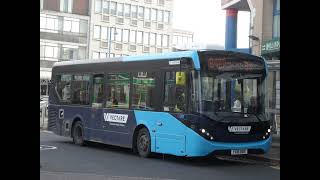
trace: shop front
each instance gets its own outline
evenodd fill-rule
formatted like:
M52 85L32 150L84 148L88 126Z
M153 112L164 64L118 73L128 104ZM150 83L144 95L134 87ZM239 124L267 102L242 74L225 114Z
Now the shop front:
M267 105L266 110L268 113L269 117L272 122L273 130L274 133L280 135L280 38L273 38L273 39L264 43L263 42L261 54L267 61L268 67L268 71L267 96Z

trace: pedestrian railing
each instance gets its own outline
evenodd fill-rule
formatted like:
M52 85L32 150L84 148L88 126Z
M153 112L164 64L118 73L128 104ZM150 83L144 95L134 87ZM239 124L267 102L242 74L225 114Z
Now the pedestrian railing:
M40 106L40 129L47 129L48 127L48 113L47 108L46 106L42 106L41 108Z

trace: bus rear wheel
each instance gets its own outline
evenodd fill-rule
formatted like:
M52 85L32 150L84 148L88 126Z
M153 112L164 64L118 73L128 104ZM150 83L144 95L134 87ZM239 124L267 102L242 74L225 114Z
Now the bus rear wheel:
M84 131L83 126L81 122L82 121L77 121L74 125L72 131L72 135L74 144L81 145L81 146L85 145L84 137L84 133L83 133Z
M150 157L151 153L151 139L149 133L149 131L145 128L141 128L143 129L140 129L136 140L137 150L140 156L145 158Z

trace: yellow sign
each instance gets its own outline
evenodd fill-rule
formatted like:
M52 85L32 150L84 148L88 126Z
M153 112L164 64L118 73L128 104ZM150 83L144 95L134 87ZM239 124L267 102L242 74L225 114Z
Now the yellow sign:
M186 77L185 72L176 72L176 85L185 85L186 83Z

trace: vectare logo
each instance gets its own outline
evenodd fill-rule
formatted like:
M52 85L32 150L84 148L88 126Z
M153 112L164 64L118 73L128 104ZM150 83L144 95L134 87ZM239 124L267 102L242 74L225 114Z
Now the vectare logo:
M104 120L110 122L125 123L127 122L128 116L127 114L122 114L108 113L104 113Z

